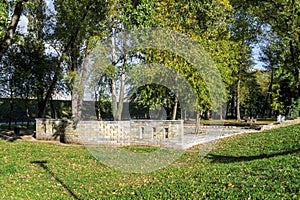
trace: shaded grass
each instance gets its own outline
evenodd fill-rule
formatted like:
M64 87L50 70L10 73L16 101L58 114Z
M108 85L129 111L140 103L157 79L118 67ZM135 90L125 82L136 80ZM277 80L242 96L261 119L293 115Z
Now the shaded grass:
M7 199L300 199L300 155L299 151L300 145L300 124L279 129L248 134L234 138L226 138L217 143L216 148L209 153L204 159L199 159L199 151L202 146L195 147L181 156L174 164L155 172L144 174L121 173L105 166L90 155L89 151L82 146L65 146L56 144L23 142L19 141L12 142L0 141L0 199ZM129 150L140 151L149 151L145 147L133 147Z

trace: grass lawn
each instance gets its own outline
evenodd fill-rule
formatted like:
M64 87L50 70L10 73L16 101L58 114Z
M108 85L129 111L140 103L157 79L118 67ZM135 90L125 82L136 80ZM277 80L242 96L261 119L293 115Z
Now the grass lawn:
M118 172L103 165L90 155L89 151L82 146L70 146L46 143L26 142L18 141L12 142L0 141L0 199L215 199L300 199L300 124L275 130L253 133L229 139L224 139L217 144L215 149L208 154L204 159L199 159L198 150L201 146L195 147L181 156L174 164L158 171L146 174L135 174Z

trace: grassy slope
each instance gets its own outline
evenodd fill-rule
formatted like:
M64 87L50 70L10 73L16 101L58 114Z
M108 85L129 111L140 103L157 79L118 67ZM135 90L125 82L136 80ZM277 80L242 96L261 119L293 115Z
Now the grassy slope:
M93 158L85 148L80 146L66 146L44 143L14 142L0 141L0 199L127 199L152 199L245 199L300 199L300 125L274 130L250 134L232 139L225 139L219 142L216 148L203 159L199 159L197 151L191 151L186 153L173 165L161 170L147 174L137 174L121 173L104 166L100 162Z

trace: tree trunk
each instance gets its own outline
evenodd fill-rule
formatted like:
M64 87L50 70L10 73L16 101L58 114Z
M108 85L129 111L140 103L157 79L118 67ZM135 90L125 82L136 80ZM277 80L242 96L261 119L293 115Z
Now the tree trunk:
M235 95L236 97L234 89L232 89L231 92L230 106L230 110L231 118L233 119L234 116L236 116L235 101Z
M72 117L71 116L72 120L76 123L75 124L79 121L78 116L78 107L79 95L78 80L79 82L78 77L76 77L73 84L72 88L71 101Z
M126 39L125 37L124 47L124 56L123 65L122 67L120 83L119 94L118 102L117 103L116 88L116 84L114 78L111 79L111 83L112 101L112 108L113 116L115 121L119 121L122 120L123 105L124 101L125 89L126 72L127 58L127 54L125 46L126 44ZM114 34L114 30L113 28L113 33L111 38L112 50L112 62L115 67L116 65L116 48Z
M205 111L205 119L208 120L210 119L210 110L206 110L208 111Z
M30 122L30 118L29 105L29 101L28 103L29 100L27 96L25 100L26 118L27 121L26 126L28 130L29 128Z
M90 51L89 50L87 45L85 52L85 56L83 64L83 67L81 75L80 84L79 89L80 87L79 93L78 106L77 115L77 119L80 120L82 119L82 115L83 103L84 93L86 82L88 72L89 60Z
M200 125L200 112L201 111L197 110L196 117L195 129L195 133L198 134L199 133Z
M80 53L76 44L76 41L72 41L70 45L70 51L71 55L70 57L71 63L70 68L72 73L73 72L74 73L72 79L73 77L72 92L71 98L72 112L72 119L74 123L75 127L76 126L80 119L79 114L79 102L81 90L80 84L80 80L81 78L79 74L79 64L77 60L79 56Z
M114 120L117 120L117 105L116 90L116 86L114 78L114 75L112 75L112 77L110 79L111 83L110 83L112 103L112 113ZM115 40L115 32L113 27L112 32L111 42L112 48L112 55L111 53L112 60L112 64L115 68L116 53Z
M237 88L237 92L236 107L237 117L237 121L241 121L240 108L240 92L241 76L241 69L239 69L238 76Z
M122 119L122 115L123 107L124 98L125 82L125 70L123 67L122 71L120 87L119 97L119 101L117 105L116 116L116 120L119 121Z
M219 119L222 120L223 120L223 104L221 102L219 114L220 115Z
M271 77L270 82L267 93L265 100L265 101L261 114L262 114L262 118L264 118L264 117L266 113L265 113L268 106L269 105L272 103L269 103L269 99L271 99L271 95L273 83L274 73L274 69L272 69L271 72ZM270 111L269 116L271 112L272 111Z
M1 59L3 55L7 50L12 43L12 40L14 36L18 23L20 19L20 17L22 13L23 7L23 3L29 1L27 0L19 0L15 7L13 14L11 18L11 21L9 26L7 29L6 34L4 38L1 42L0 47L0 59Z
M111 92L112 98L111 96L112 100L112 114L115 121L116 119L117 115L116 111L117 113L117 102L116 93L116 89L115 82L113 78L111 78Z
M11 91L9 103L10 108L9 115L9 120L8 129L12 129L11 128L12 121L14 117L14 109L13 102L14 104L13 95L12 91Z
M174 92L177 94L175 94L174 105L172 115L172 120L176 120L178 105L178 97L177 99L178 95L178 91Z

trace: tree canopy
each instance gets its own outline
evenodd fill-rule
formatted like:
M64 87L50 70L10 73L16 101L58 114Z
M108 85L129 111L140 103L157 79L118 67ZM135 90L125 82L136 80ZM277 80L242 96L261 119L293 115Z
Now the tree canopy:
M53 95L61 93L71 97L72 111L70 115L75 122L82 118L84 87L88 80L92 51L98 45L108 44L109 48L106 57L108 61L92 84L97 105L111 103L112 107L110 110L115 120L122 120L123 102L130 101L146 109L165 108L170 119L183 118L184 110L178 99L181 90L166 88L162 80L152 84L139 85L140 74L130 75L131 71L142 65L153 64L163 66L176 72L188 82L196 96L197 101L192 111L209 118L210 113L220 118L224 116L241 120L242 116L263 117L272 117L281 114L291 117L298 117L300 109L300 84L299 80L300 54L300 0L261 1L231 0L164 0L160 1L142 0L91 0L55 0L51 1L39 0L4 0L0 5L0 67L1 72L0 83L0 96L6 98L38 99L36 117L46 117ZM193 62L175 52L161 48L152 48L130 49L130 35L120 37L125 31L146 29L159 28L186 36L206 51L213 62L207 62L206 65L215 65L222 80L223 89L215 81L216 88L212 91L207 80L214 78L198 73ZM253 57L254 46L259 46L261 54L259 58L263 64L262 68L256 69ZM25 31L21 31L19 26L21 17L29 21ZM217 103L212 100L212 95L217 94L221 95ZM174 48L178 44L185 43L174 39ZM185 49L186 53L193 54L192 49ZM100 107L96 118L101 119ZM158 43L159 38L153 38L153 43ZM193 97L185 95L186 101ZM151 71L146 75L151 80ZM127 97L128 94L135 94L131 97ZM165 73L162 78L169 76ZM52 113L51 117L58 117ZM146 39L140 36L140 40Z

